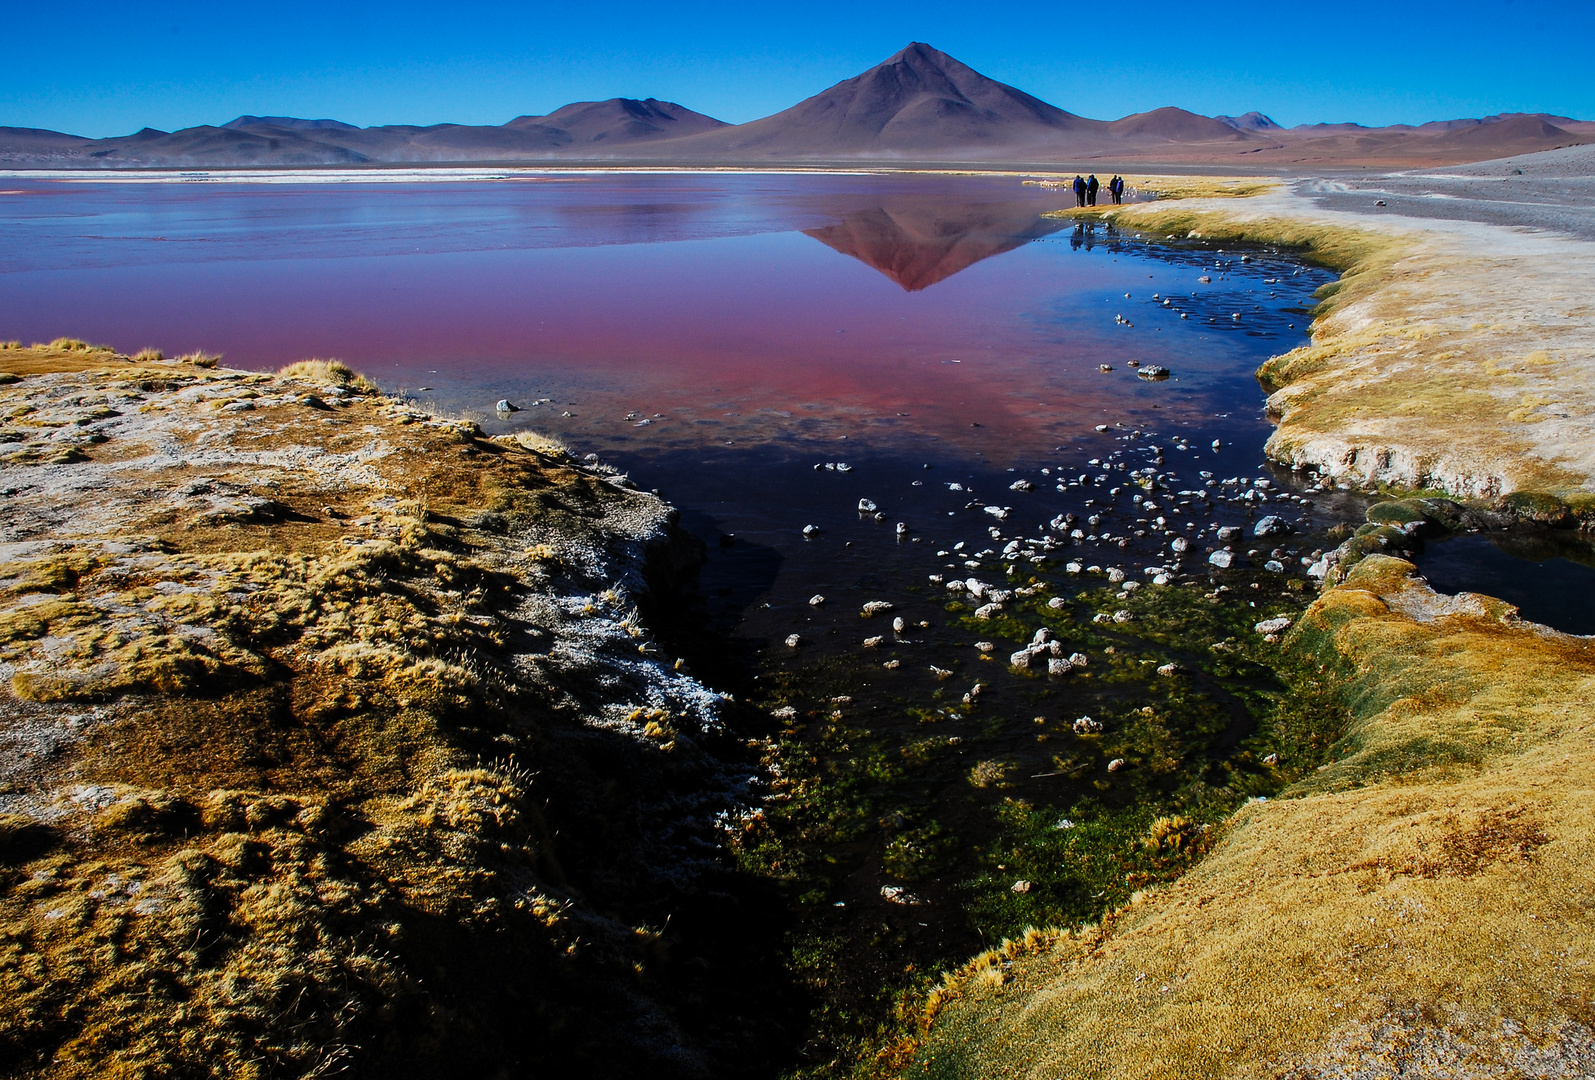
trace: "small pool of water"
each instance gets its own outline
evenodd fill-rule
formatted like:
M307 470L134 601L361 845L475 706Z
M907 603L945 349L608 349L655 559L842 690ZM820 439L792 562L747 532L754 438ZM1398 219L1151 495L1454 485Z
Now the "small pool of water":
M1517 606L1522 618L1578 635L1595 635L1595 545L1574 533L1548 530L1540 533L1464 534L1429 543L1418 559L1421 572L1436 590L1446 593L1469 591L1495 597Z

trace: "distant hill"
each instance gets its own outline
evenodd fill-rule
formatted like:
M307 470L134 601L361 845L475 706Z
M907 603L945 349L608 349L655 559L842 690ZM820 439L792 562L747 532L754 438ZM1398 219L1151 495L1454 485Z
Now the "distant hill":
M1285 129L1263 113L1256 111L1251 111L1238 116L1216 116L1212 119L1238 130L1249 131L1281 131Z
M196 167L671 162L693 165L753 165L871 161L937 164L1057 165L1104 172L1132 167L1224 165L1286 169L1360 165L1394 167L1457 164L1595 141L1595 123L1542 114L1511 114L1374 128L1353 124L1320 124L1283 128L1261 112L1211 118L1170 106L1109 121L1084 118L982 74L928 44L915 42L888 59L779 113L734 126L671 102L623 98L573 103L548 114L520 116L502 125L395 125L361 128L337 120L245 115L219 126L206 125L169 132L147 128L132 135L95 140L41 129L0 127L0 168Z
M34 129L0 128L0 165L62 167L220 167L438 163L541 160L569 148L601 144L606 149L707 131L729 125L669 101L619 99L574 103L546 116L523 116L499 126L441 124L426 126L394 125L362 128L335 120L245 115L220 126L204 125L172 132L145 129L133 135L95 140Z

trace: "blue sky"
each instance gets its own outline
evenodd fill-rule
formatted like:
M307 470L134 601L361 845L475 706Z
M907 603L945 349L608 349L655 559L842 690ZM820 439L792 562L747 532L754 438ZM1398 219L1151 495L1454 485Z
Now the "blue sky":
M247 4L16 0L0 10L0 125L44 127L95 136L226 121L244 112L338 118L353 123L496 123L577 100L621 96L665 98L735 123L766 115L877 63L913 39L928 42L984 72L1076 113L1106 119L1170 104L1210 114L1262 109L1284 124L1322 121L1411 122L1511 111L1544 111L1595 120L1595 73L1586 50L1595 37L1595 0L1424 0L1358 5L1138 3L1112 4L898 2L712 3L647 4L618 0L602 4L361 2Z

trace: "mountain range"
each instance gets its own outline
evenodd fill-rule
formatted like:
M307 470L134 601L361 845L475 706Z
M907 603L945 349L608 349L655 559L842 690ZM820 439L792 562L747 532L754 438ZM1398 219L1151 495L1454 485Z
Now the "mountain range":
M219 126L204 125L168 132L147 128L128 136L94 139L41 129L0 127L0 168L153 168L483 164L630 164L743 165L879 163L1076 165L1082 168L1137 164L1228 165L1252 168L1443 165L1482 160L1595 141L1595 123L1544 114L1515 114L1375 128L1351 124L1321 124L1284 128L1259 112L1212 118L1169 106L1107 122L1078 116L981 74L933 47L914 42L888 60L774 115L734 126L671 102L622 98L571 104L544 116L521 116L499 126L446 124L358 127L335 120L246 115Z

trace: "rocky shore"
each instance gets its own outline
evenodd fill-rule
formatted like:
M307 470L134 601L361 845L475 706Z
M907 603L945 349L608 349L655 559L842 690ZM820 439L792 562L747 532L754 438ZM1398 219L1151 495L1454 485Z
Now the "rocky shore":
M714 814L740 805L747 773L727 765L726 700L675 669L638 611L699 555L665 503L539 439L489 440L472 424L423 414L335 364L301 363L275 376L223 369L210 358L124 357L68 341L0 354L0 953L0 1069L12 1075L451 1073L604 1065L625 1075L696 1075L743 1052L750 1038L716 1002L726 985L708 974L751 961L717 956L713 940L665 923L720 873Z
M1372 191L1358 210L1348 209L1348 196L1320 199L1320 185L1249 185L1234 198L1217 183L1204 185L1180 177L1166 185L1176 197L1099 212L1122 227L1177 238L1291 247L1342 272L1341 280L1322 291L1311 344L1274 358L1259 371L1277 427L1266 450L1282 463L1369 488L1394 488L1492 501L1513 495L1545 507L1551 516L1595 520L1595 364L1595 303L1587 282L1595 278L1595 246L1577 236L1475 221L1393 216L1379 207ZM1157 177L1135 181L1146 192L1160 191Z

